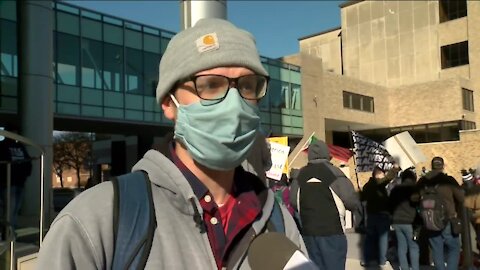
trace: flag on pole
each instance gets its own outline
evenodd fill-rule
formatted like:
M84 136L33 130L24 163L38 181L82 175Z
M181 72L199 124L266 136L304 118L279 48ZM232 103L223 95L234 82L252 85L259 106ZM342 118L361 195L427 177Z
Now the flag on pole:
M331 156L341 161L348 162L348 161L353 154L351 150L346 148L329 144L328 145L328 149ZM308 139L301 149L301 152L307 153L310 145L315 142L319 140L319 139L314 136L313 132L312 134Z
M307 140L306 143L304 143L300 150L296 154L293 158L294 159L289 159L289 164L293 164L293 163L296 159L302 152L305 153L309 146L312 142L312 140L319 140L314 136L315 132L312 132L312 133Z
M362 172L373 171L374 167L378 166L384 170L389 170L393 165L392 163L393 159L384 146L352 130L352 135L354 146L355 157L356 163L356 168L357 172Z
M310 137L309 137L307 141L303 146L300 151L307 152L308 152L308 147L309 149L310 144L314 143L319 140L315 137L313 132Z
M352 157L353 153L350 149L344 148L339 146L331 145L333 144L328 144L328 149L331 156L332 157L339 160L344 162L348 162L351 157Z

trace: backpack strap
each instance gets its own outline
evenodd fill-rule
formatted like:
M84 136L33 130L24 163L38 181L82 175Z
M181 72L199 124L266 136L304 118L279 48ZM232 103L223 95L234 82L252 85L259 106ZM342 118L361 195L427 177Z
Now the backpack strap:
M285 234L285 230L284 217L281 209L279 204L275 199L271 215L269 220L267 224L267 228L269 232L277 232Z
M142 171L132 172L112 179L112 183L114 188L114 214L113 219L114 241L114 251L112 263L112 269L144 269L148 258L153 240L153 236L156 225L155 216L155 212L152 195L151 184L147 174Z

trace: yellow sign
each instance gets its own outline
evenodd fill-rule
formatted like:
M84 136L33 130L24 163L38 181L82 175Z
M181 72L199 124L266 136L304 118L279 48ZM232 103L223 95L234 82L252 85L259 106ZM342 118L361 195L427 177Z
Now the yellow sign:
M267 138L269 142L277 143L286 146L288 146L288 137L269 137L271 138ZM283 172L284 173L288 175L289 169L288 162L288 158L287 160L284 167Z

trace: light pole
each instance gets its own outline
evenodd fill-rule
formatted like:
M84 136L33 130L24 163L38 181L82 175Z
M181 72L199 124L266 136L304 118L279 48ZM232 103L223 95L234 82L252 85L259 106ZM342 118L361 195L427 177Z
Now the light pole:
M185 29L194 26L197 21L203 18L216 18L227 19L227 11L226 0L217 0L201 1L197 0L193 1L189 0L180 0L181 24L181 29Z

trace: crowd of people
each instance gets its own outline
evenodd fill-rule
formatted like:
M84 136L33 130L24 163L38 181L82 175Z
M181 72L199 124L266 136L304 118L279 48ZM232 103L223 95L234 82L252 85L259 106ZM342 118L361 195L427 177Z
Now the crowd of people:
M431 265L440 270L451 270L459 268L462 248L460 238L463 228L462 220L463 210L475 229L477 237L477 248L480 248L480 170L462 170L462 185L459 185L456 179L445 173L445 163L443 157L434 157L431 161L431 171L422 168L419 178L414 167L402 171L396 163L388 171L376 166L369 180L358 192L354 191L353 185L338 168L331 164L327 146L320 140L309 146L308 164L299 170L293 169L290 177L289 198L285 204L294 206L294 215L306 245L310 258L322 269L345 269L347 246L345 235L345 209L353 212L355 229L365 236L361 245L362 253L361 265L365 267L377 266L381 269L391 269L391 262L403 269L419 270L420 262ZM396 250L393 257L390 250ZM285 187L281 192L286 193Z

